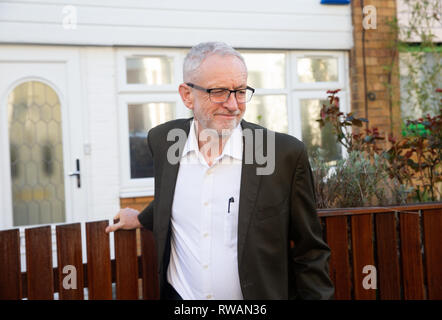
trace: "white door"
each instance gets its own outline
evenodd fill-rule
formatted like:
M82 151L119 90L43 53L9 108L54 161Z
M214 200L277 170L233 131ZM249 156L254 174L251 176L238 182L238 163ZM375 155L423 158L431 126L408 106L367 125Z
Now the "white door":
M0 48L0 207L2 211L0 215L0 228L78 221L84 218L87 210L82 150L83 133L79 65L79 56L76 49L49 47L23 46L6 46Z

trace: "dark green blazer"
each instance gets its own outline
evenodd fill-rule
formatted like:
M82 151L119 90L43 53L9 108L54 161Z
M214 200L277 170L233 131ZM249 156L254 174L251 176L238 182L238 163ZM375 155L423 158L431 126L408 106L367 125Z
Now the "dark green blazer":
M251 139L244 139L238 223L238 263L240 283L244 299L329 299L333 297L334 289L328 273L329 248L323 239L321 226L316 210L316 205L312 175L305 146L301 141L287 134L275 133L275 171L269 175L257 175L258 160L249 165L245 163L244 149L248 150L245 145ZM155 200L137 216L143 227L153 231L158 255L158 269L161 293L163 292L170 255L170 226L171 212L179 164L170 164L167 160L167 150L176 141L167 141L168 132L175 128L183 129L188 135L192 118L169 121L152 129L148 133L148 148L154 160ZM252 133L257 129L264 129L264 138L268 132L266 128L241 120L242 129L251 129ZM266 149L266 138L263 143L253 140L254 147ZM181 145L184 146L185 140L181 139ZM290 248L293 241L294 247Z

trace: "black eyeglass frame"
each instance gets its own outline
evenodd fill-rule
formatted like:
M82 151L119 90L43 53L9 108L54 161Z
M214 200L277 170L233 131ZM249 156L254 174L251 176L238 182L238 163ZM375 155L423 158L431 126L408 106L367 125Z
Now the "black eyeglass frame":
M242 89L232 90L225 88L204 88L195 84L189 82L185 84L189 86L189 87L205 92L209 93L209 98L212 90L222 90L229 91L229 94L225 100L226 101L220 102L215 102L211 100L214 103L225 103L229 99L232 92L235 94L235 98L237 99L236 94L236 92L243 90L251 90L252 93L249 99L242 103L246 103L250 101L253 96L255 89L249 86L246 86L248 87Z

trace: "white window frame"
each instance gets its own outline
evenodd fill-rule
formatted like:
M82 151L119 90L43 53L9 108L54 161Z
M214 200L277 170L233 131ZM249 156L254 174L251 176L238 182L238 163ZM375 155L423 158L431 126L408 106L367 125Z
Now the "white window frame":
M307 91L308 90L302 91L293 90L291 95L292 97L294 121L296 123L301 124L301 108L300 99L312 99L327 100L328 94L325 92L313 90ZM349 112L349 106L345 90L338 92L335 96L339 97L339 101L340 111L345 113ZM302 141L302 125L297 125L294 129L294 136ZM343 158L347 158L347 152L344 146L341 145L341 153ZM318 118L319 120L319 113Z
M121 181L120 194L121 197L128 197L154 195L154 177L131 179L130 154L129 135L128 112L128 105L133 104L158 103L158 102L171 103L175 103L175 112L176 118L183 117L184 106L178 94L132 94L128 95L119 96L118 107L119 129L120 168L120 177Z
M274 88L270 89L266 88L254 88L255 90L254 96L280 95L286 95L286 103L288 122L288 134L294 135L292 131L293 126L290 121L292 116L290 96L290 87L291 83L290 72L288 72L291 68L290 55L290 51L286 50L249 50L251 49L243 50L237 50L241 53L256 53L258 54L275 53L285 54L285 88Z
M128 114L128 104L142 104L154 102L170 102L175 103L175 112L176 118L181 118L189 116L188 110L183 103L178 92L178 87L182 80L182 66L184 57L187 51L183 49L145 48L126 48L116 50L117 77L118 97L118 118L120 161L120 198L150 196L154 195L154 177L131 179L129 135ZM126 59L132 57L138 57L161 56L161 55L173 58L174 63L173 68L173 83L164 85L127 84Z
M291 52L290 59L292 63L291 70L291 81L293 85L292 89L307 90L327 90L342 89L347 88L348 80L348 60L345 52L329 51L298 51L294 52ZM304 58L308 58L311 57L315 57L322 58L329 57L338 59L338 81L330 82L318 82L304 83L299 81L297 70L297 63L298 59Z
M117 50L116 55L118 74L117 78L118 80L118 93L126 93L165 92L177 92L177 84L181 83L182 75L182 64L184 57L184 50L178 49L164 49L152 48L146 49L129 49ZM135 84L127 84L126 62L126 58L141 57L148 57L150 56L165 56L174 59L173 78L173 84L157 85Z

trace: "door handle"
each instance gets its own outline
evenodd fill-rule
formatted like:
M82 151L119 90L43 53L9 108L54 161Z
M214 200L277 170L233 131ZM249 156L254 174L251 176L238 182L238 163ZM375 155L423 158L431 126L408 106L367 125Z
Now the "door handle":
M77 178L77 187L80 188L81 186L81 179L80 164L80 160L78 159L76 159L76 171L75 171L68 173L68 176L76 176Z

